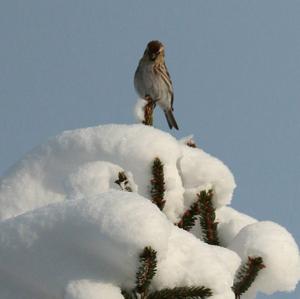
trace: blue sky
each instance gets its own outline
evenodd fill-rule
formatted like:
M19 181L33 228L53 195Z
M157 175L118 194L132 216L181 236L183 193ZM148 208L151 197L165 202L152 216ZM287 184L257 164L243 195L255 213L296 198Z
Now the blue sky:
M300 168L300 37L300 2L271 0L259 1L202 1L196 0L140 1L80 1L76 0L26 1L4 0L0 2L0 140L0 175L32 148L64 130L90 126L106 123L134 123L132 111L137 97L133 87L133 74L147 41L158 38L165 44L167 64L173 81L175 96L175 114L180 130L172 133L178 138L192 133L200 147L224 161L234 173L238 186L232 203L233 207L261 220L272 220L286 227L300 244L299 220ZM169 132L163 114L157 110L154 125ZM299 298L300 292L299 286L295 294L274 294L271 298ZM258 298L268 298L262 295Z

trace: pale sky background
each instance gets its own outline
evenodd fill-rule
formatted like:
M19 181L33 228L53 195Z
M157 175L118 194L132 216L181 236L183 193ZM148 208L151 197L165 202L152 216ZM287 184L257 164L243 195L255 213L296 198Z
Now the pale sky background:
M300 1L285 0L221 1L205 0L131 1L25 0L0 0L0 175L32 148L64 130L110 123L134 123L132 111L137 98L133 86L133 74L147 42L153 39L159 39L165 44L167 64L173 81L175 96L175 114L180 130L172 133L177 137L183 137L192 133L200 147L224 161L235 175L237 187L232 204L234 208L261 220L272 220L286 227L300 244L299 220L300 200L300 43ZM169 132L164 116L157 109L154 125ZM270 297L261 295L257 298L300 298L300 287L292 294L277 294Z

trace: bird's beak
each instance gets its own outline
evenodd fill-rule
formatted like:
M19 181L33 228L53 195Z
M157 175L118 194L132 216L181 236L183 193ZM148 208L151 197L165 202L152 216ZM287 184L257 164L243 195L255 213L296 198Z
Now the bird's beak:
M157 56L157 54L156 53L152 53L150 57L152 59L150 60L155 60Z

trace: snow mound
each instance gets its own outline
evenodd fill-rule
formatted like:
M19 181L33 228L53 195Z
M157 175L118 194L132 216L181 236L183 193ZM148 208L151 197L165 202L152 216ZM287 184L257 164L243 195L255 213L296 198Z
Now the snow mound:
M179 230L175 226L169 238L168 248L165 259L158 265L157 273L154 279L153 283L157 290L166 287L172 288L176 286L193 286L197 285L210 286L213 290L214 296L210 297L216 299L220 294L224 299L234 298L231 288L228 286L233 286L233 276L240 264L240 260L234 252L222 247L210 246L196 238L191 234L183 230Z
M0 182L0 220L4 220L45 205L71 198L85 197L105 192L111 189L121 189L114 183L117 178L117 172L123 170L128 174L134 190L143 196L149 198L151 175L151 168L154 158L159 157L164 165L165 189L165 197L166 203L164 211L172 222L176 222L189 204L186 194L193 198L202 189L209 186L215 188L215 200L218 206L227 204L230 202L235 185L232 174L222 162L198 149L190 149L172 136L152 127L141 125L105 125L101 126L64 132L31 152L12 168Z
M300 266L299 251L297 245L289 232L278 224L268 221L262 221L245 226L238 234L228 247L239 254L243 261L247 261L248 257L262 257L265 268L261 270L259 275L251 287L250 292L259 291L269 294L271 294L277 291L293 291L300 277Z
M77 281L73 281L67 286L65 295L63 299L108 299L124 299L119 288L109 283L98 282L94 281L86 280L81 280Z
M213 201L215 208L230 204L234 189L236 187L233 175L225 165L219 160L206 153L202 149L190 147L182 143L182 157L180 161L180 169L183 180L183 186L185 190L184 195L188 204L195 201L195 194L196 194L203 190L213 189L214 193Z
M210 288L213 293L212 299L235 299L232 288L236 273L242 261L246 262L249 257L262 257L265 266L244 298L254 298L257 291L268 293L293 290L300 277L300 263L298 247L290 234L283 228L273 222L260 222L229 207L235 186L234 178L227 165L196 147L192 139L177 140L169 134L149 126L139 125L105 125L65 132L33 150L8 171L0 181L0 299L85 299L89 298L122 299L121 288L130 289L134 287L139 255L147 245L157 251L157 271L150 288L157 290L179 286L202 286ZM216 208L216 217L219 239L223 247L209 245L201 241L201 228L199 218L190 233L175 226L195 201L199 191L213 189L213 203ZM165 205L162 212L151 200L152 165L157 156L163 164L165 191L164 195ZM145 103L139 101L136 108L138 114Z
M104 294L113 294L103 298L112 299L119 298L119 287L134 288L138 257L145 246L150 246L158 252L158 270L157 277L153 283L159 288L170 287L177 285L203 285L211 288L216 295L227 294L229 298L234 298L230 288L233 280L233 273L238 268L240 261L239 257L232 251L222 248L218 249L218 253L208 245L203 243L190 234L174 226L160 210L148 200L134 193L117 191L111 191L92 198L77 200L71 200L53 204L2 222L0 226L0 255L2 259L0 267L0 298L9 298L36 299L61 298L62 291L66 289L66 298L86 298L92 290L100 289L102 282L113 284L103 290ZM227 262L218 256L224 253L227 255ZM220 278L215 279L216 275Z
M121 187L116 184L116 179L119 173L125 171L121 167L109 162L99 161L84 164L78 168L75 172L70 174L66 180L65 184L66 188L66 193L70 198L74 199L93 196L93 195L108 191L112 189L121 190ZM131 187L132 191L137 192L137 186L133 180L132 175L129 171L126 175L128 179L129 186Z
M216 210L216 220L219 224L218 229L220 241L223 246L227 247L242 228L250 224L257 222L257 220L249 216L237 211L230 207L225 206L220 208Z

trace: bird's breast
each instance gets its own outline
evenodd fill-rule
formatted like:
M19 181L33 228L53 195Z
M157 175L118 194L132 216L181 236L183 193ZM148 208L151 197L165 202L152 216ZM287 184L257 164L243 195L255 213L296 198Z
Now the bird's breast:
M148 63L143 65L143 64L139 66L136 72L135 79L135 85L136 89L141 97L146 97L144 96L149 95L153 100L157 101L158 105L165 109L169 109L171 104L171 94L166 84L157 71L156 72L153 63Z

